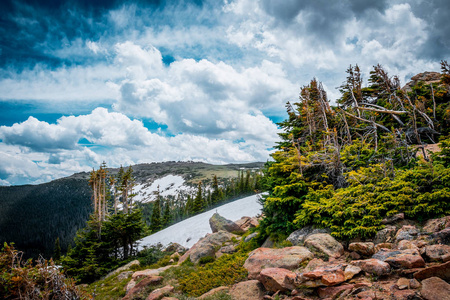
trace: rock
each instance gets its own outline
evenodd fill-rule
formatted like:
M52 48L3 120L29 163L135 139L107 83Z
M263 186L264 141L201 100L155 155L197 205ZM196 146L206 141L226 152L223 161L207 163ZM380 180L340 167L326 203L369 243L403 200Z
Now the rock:
M417 289L421 287L421 285L417 280L413 278L414 279L410 279L409 282L409 287L412 289Z
M201 300L211 296L218 293L223 292L228 292L230 287L222 286L213 289L198 297L197 299Z
M357 261L352 261L352 265L353 264L359 267L365 272L379 276L381 276L386 275L390 273L391 269L389 264L380 260L372 258L372 259L361 260Z
M402 228L397 231L395 238L397 242L401 241L402 240L413 240L415 236L419 233L419 230L414 226L408 225L404 225Z
M109 277L113 276L122 272L128 270L132 267L135 266L139 266L140 264L141 263L137 260L133 260L127 264L121 267L120 267L113 271L109 273L104 277L105 279Z
M432 235L433 238L439 243L445 244L449 245L450 243L450 228L446 228Z
M429 233L435 233L440 231L448 227L450 227L450 216L446 216L446 217L435 219L428 220L425 224L423 228L423 231Z
M374 243L370 242L353 242L355 243L351 243L348 248L350 252L351 251L353 251L363 256L372 256L375 252L375 248Z
M178 298L172 297L164 297L160 300L180 300Z
M135 272L131 271L127 271L120 273L117 277L118 280L123 280L128 278Z
M312 271L317 268L321 266L328 264L321 259L317 258L313 258L313 259L309 261L305 268L304 267L303 272L308 272Z
M235 246L233 245L230 245L222 247L215 253L216 258L218 258L222 256L224 254L231 254L236 252L237 251Z
M263 284L266 290L273 292L279 292L277 291L285 292L293 290L295 287L295 283L297 276L295 273L289 270L281 268L268 268L264 269L260 272L258 280Z
M419 81L423 81L425 85L429 85L431 83L438 83L440 82L441 74L437 72L430 72L426 72L420 73L412 77L410 82L406 83L404 87L402 89L406 91L406 92L410 92L412 91L412 87L416 85Z
M402 277L398 279L397 283L398 289L402 290L405 289L409 288L409 286L410 280L406 278Z
M362 270L360 267L353 265L347 265L345 268L344 273L345 281L352 279L355 275L359 274Z
M168 285L161 288L155 290L150 293L146 299L147 300L159 300L161 299L166 295L174 291L174 287L170 285Z
M418 280L423 280L427 278L434 277L438 277L446 281L450 281L450 261L445 263L429 267L419 271L414 274L414 278Z
M237 224L221 216L217 213L214 213L212 217L209 219L209 223L213 233L215 233L221 231L221 230L226 231L232 233L242 233L245 231L244 230L240 228Z
M320 298L326 298L335 299L346 290L350 291L356 286L353 284L347 284L345 285L336 286L330 287L321 287L317 289L317 292Z
M360 255L356 252L350 252L349 257L353 260L359 260L361 259L361 255Z
M424 267L425 266L425 262L418 251L416 249L396 250L381 249L381 250L371 257L388 263L392 268L404 268L408 269Z
M257 236L258 234L259 233L255 232L250 234L246 237L245 236L244 242L248 242Z
M125 288L127 294L131 289L135 287L137 283L134 279L131 279L128 283L126 287Z
M240 282L236 284L230 289L229 293L234 300L242 300L257 299L261 299L264 295L264 288L262 284L257 280L248 280L250 281L246 281Z
M442 245L439 244L435 245L430 245L425 247L425 256L431 261L445 262L450 261L450 246L448 245Z
M395 234L397 230L395 226L388 225L383 229L377 232L377 233L374 239L374 244L378 244L388 242L392 242L394 239Z
M273 248L275 245L275 243L271 237L269 236L264 242L261 246L261 247L266 248Z
M330 235L325 233L320 233L314 234L308 236L305 240L305 246L311 247L324 254L332 258L337 258L341 256L344 252L343 246Z
M331 286L339 284L345 281L345 277L344 272L345 265L341 264L327 264L329 265L319 267L309 272L305 272L300 275L298 279L300 286L311 288L322 286Z
M421 300L422 298L418 296L416 292L412 290L405 289L403 290L397 290L392 293L393 299L400 300Z
M262 248L256 249L250 253L244 264L244 268L246 268L248 272L248 279L256 279L262 269L269 268L282 268L292 270L298 268L301 263L305 261L313 258L313 254L309 250L304 247L295 246L280 249Z
M404 213L400 213L386 218L381 221L382 224L391 224L404 219Z
M129 300L133 299L135 295L139 293L149 286L153 286L157 285L161 283L163 279L163 277L159 276L148 276L142 280L127 292L126 296L121 299L124 300Z
M405 240L401 240L398 244L397 248L400 250L413 249L419 250L417 249L419 249L414 242L415 241Z
M429 300L450 300L450 284L449 284L440 278L435 277L431 277L422 281L422 285L421 294L424 299Z
M181 245L177 243L170 243L164 250L164 252L169 252L182 253L186 252L187 249Z
M375 253L379 251L384 248L387 249L392 249L394 244L390 243L384 242L386 243L380 243L375 246Z
M240 219L236 221L235 220L236 225L237 225L245 232L249 230L251 228L257 227L259 224L258 220L255 218L245 216Z
M330 229L324 229L316 228L312 226L307 226L295 231L291 233L287 239L287 241L289 241L294 245L299 245L303 246L305 239L310 235L320 233L330 233Z
M200 261L201 258L209 256L214 257L215 255L217 245L218 246L222 246L222 244L230 240L237 235L224 231L220 231L215 233L206 235L205 237L201 239L195 244L179 259L178 264L180 264L186 260L189 257L192 262L196 264Z
M153 276L157 276L161 273L168 269L172 268L173 267L177 267L174 265L170 265L168 266L163 267L156 269L148 269L134 272L132 276L133 279L137 279L141 277Z

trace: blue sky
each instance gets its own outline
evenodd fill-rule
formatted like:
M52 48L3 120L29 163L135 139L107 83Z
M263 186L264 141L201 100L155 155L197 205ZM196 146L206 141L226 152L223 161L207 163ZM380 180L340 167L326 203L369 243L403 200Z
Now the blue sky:
M449 1L394 0L386 1L345 0L341 1L308 0L148 1L70 1L4 0L0 6L0 185L40 183L97 167L104 160L110 166L170 160L191 160L219 163L266 161L277 138L277 122L285 118L284 104L297 99L300 88L315 77L322 81L332 103L340 96L337 88L345 79L345 71L350 64L359 64L366 79L373 65L380 63L393 75L398 75L404 84L411 76L424 71L439 71L439 60L449 60L450 44Z

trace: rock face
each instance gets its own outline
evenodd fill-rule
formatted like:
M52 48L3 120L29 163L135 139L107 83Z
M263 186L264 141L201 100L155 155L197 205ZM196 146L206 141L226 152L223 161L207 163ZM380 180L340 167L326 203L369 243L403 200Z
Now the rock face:
M256 279L259 274L263 269L270 268L282 268L290 270L293 270L299 267L302 262L312 259L314 255L309 250L304 247L295 246L281 249L259 248L251 252L244 264L244 268L246 268L248 272L248 279Z
M393 268L403 268L407 269L425 267L425 262L418 251L415 249L395 250L382 249L374 255L373 254L373 258L386 262Z
M330 233L330 230L326 229L315 228L312 226L307 226L293 232L292 232L286 240L291 242L294 245L298 245L303 246L305 239L310 235L320 233Z
M216 251L216 247L220 246L224 243L228 241L232 238L237 236L231 233L224 231L220 231L215 233L207 235L207 236L201 239L188 250L179 260L179 265L183 262L189 257L192 262L196 264L200 261L201 258L209 256L214 257Z
M344 253L344 249L342 245L334 239L331 235L324 233L317 234L313 234L309 236L305 240L305 246L314 248L318 251L330 257L334 258L338 258Z
M264 285L265 289L269 291L274 292L280 291L285 292L293 290L295 287L295 283L297 276L295 273L289 270L281 268L266 268L268 269L263 269L260 273L259 277L259 281Z
M234 285L231 289L229 293L232 297L235 300L263 299L262 298L264 295L264 288L262 284L257 280L248 280L250 281L246 281L240 282Z
M450 300L450 284L439 278L435 277L431 277L422 281L422 285L421 294L424 299L429 300Z
M217 213L215 213L209 220L209 222L212 232L215 233L219 231L226 231L232 233L242 233L245 231L235 223L221 216Z

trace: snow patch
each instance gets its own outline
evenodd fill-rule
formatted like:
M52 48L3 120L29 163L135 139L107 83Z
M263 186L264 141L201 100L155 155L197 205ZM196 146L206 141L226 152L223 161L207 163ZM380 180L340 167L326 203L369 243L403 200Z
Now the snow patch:
M166 197L170 195L174 196L182 192L196 190L186 185L185 186L185 181L182 176L176 175L169 175L157 179L152 182L146 182L136 185L135 185L133 189L136 194L132 201L143 202L150 202L156 200L156 196L155 194L159 186L160 194L161 196Z
M204 237L207 233L211 233L211 229L209 224L209 220L215 212L228 219L234 221L238 220L244 216L253 217L261 213L262 206L258 199L259 195L253 195L226 204L198 215L182 221L158 232L142 239L138 241L140 250L145 246L157 245L155 244L160 243L165 246L173 242L189 248L193 246L200 238Z

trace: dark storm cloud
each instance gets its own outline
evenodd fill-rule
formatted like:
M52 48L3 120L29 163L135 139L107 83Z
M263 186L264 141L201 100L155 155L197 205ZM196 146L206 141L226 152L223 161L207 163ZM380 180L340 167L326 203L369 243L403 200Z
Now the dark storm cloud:
M450 24L449 20L450 12L450 1L446 0L430 0L411 4L413 13L418 17L424 20L428 25L427 32L428 30L428 36L427 41L422 49L419 49L422 55L426 56L432 59L445 59L450 54Z
M386 1L349 0L345 1L313 0L289 0L281 2L274 0L262 0L262 6L266 13L276 18L279 22L288 24L301 13L301 20L305 27L297 33L301 34L309 34L316 35L325 40L334 41L337 35L342 31L342 27L348 19L355 17L358 18L364 17L366 12L373 10L384 11L387 7Z

